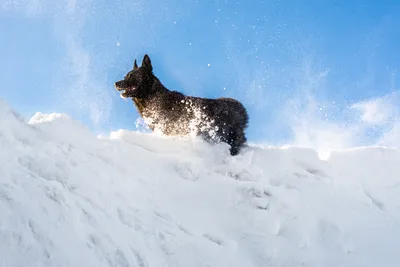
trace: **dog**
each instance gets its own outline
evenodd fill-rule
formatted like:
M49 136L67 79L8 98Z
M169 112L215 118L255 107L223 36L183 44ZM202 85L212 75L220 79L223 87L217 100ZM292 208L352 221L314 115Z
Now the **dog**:
M172 91L166 88L153 73L153 69L150 57L146 54L143 59L141 67L138 66L135 58L133 69L126 74L123 80L115 82L115 88L121 93L121 97L132 99L140 115L151 130L160 132L165 135L170 136L193 136L200 137L207 142L211 143L226 142L230 147L230 153L233 157L238 154L240 150L246 143L245 129L247 128L249 118L245 107L237 100L230 98L221 98L213 99L190 96L187 96L177 91Z

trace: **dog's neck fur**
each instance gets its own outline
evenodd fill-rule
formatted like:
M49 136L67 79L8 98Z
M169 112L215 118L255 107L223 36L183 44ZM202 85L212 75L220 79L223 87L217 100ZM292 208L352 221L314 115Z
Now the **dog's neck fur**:
M158 97L162 97L162 93L163 94L170 92L159 80L158 78L154 76L154 81L150 89L153 93L143 98L138 98L134 97L132 98L135 105L137 107L138 111L143 118L144 114L144 110L148 107L148 104L152 102L152 99L154 99Z
M154 97L156 95L161 92L164 93L171 91L167 89L160 81L155 75L154 77L154 81L152 85L152 92L154 92L154 94L152 95L150 95L150 97Z

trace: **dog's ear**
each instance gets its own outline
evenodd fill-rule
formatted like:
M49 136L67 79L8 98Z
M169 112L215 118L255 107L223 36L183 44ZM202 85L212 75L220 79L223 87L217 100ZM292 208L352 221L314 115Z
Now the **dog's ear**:
M133 70L139 69L138 68L138 67L136 59L135 58L134 65Z
M146 54L143 59L142 63L142 67L148 69L150 71L152 71L152 66L151 62L150 57Z

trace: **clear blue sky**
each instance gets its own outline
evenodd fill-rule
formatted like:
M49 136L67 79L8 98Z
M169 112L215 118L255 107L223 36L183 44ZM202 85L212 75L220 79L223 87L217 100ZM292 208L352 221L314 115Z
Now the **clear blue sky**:
M379 138L383 133L375 133L377 125L365 118L372 112L363 106L359 109L349 108L352 104L386 97L399 89L400 39L400 1L345 0L331 1L222 1L214 0L190 1L120 0L116 1L72 0L65 1L43 0L20 0L0 2L0 95L16 110L29 118L35 111L67 113L82 121L97 133L105 133L119 128L134 129L138 115L132 103L121 99L112 85L131 68L135 57L141 62L144 53L148 53L152 60L155 73L168 88L203 97L231 96L243 102L250 114L249 140L255 142L284 143L309 131L304 129L315 124L324 129L342 127L351 132L351 125L362 125L362 134L356 138L360 144ZM397 104L393 96L388 101ZM394 120L388 114L382 118Z

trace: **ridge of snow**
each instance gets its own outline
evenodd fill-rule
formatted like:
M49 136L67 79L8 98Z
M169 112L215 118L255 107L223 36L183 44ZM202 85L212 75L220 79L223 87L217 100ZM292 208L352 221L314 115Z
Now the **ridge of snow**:
M0 215L0 266L244 266L365 266L398 266L400 255L397 251L400 246L400 151L382 147L367 147L332 152L328 160L320 160L317 152L311 149L292 147L249 147L236 157L230 157L226 145L210 146L200 141L181 138L169 138L123 130L113 132L108 136L95 136L83 125L66 115L37 113L27 122L0 100Z

